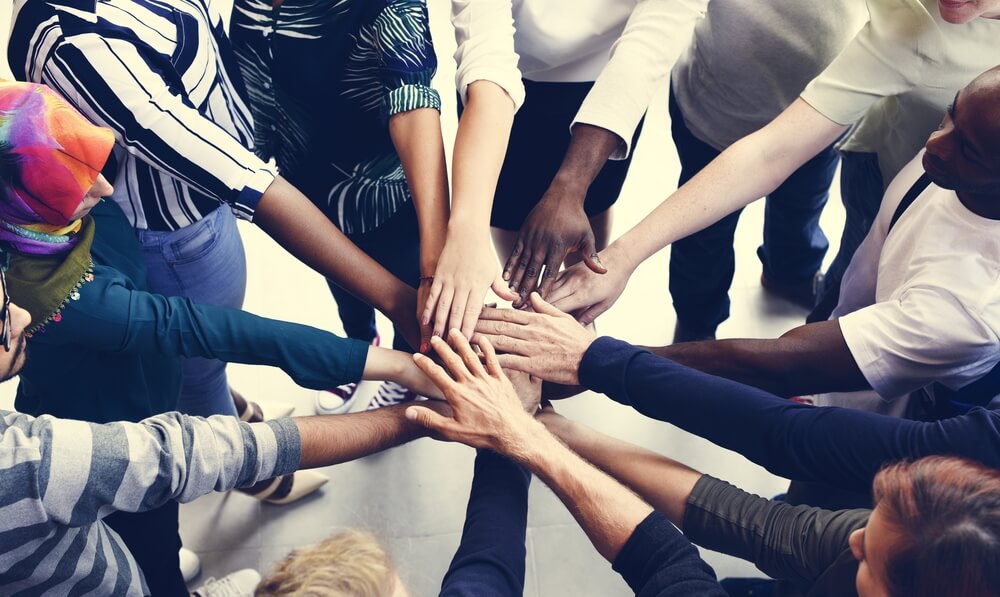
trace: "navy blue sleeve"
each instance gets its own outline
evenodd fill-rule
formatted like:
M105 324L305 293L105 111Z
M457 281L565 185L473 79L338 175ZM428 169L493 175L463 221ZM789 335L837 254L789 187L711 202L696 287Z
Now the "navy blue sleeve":
M976 409L965 415L934 422L911 421L852 409L829 407L821 408L791 402L754 387L697 371L607 336L596 340L583 356L579 376L582 384L646 415L670 423L742 455L778 475L799 480L824 482L856 491L868 491L875 474L886 463L938 454L962 456L992 467L1000 467L1000 413Z
M525 540L527 517L527 497L530 474L517 464L488 450L479 450L476 458L474 476L461 543L444 578L440 595L444 597L509 597L523 595L526 557Z
M713 569L702 560L697 550L661 513L653 512L637 527L613 563L613 568L622 576L638 597L668 597L713 596L725 597L726 593L718 583Z

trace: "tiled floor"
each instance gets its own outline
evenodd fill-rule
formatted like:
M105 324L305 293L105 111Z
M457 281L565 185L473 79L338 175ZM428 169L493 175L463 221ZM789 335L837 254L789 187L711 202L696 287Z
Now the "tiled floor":
M254 567L264 571L292 548L315 542L342 528L366 527L381 535L391 550L403 579L415 596L434 595L459 540L470 482L473 453L470 449L424 439L379 455L324 470L332 480L316 494L292 506L266 506L241 494L211 495L182 507L182 532L186 545L202 555L205 576L220 576L238 567ZM592 547L558 499L536 479L531 485L526 596L625 596L630 591ZM561 412L601 430L661 452L764 496L782 492L785 483L740 457L662 423L655 422L599 396L590 394L562 403ZM295 261L252 225L240 225L248 253L249 275L246 309L257 313L340 331L333 301L321 277ZM732 318L719 329L722 337L774 337L802 321L803 311L762 293L758 280L760 269L754 251L761 235L762 205L745 210L739 229L737 275L732 292ZM654 100L616 215L615 236L624 232L674 189L679 168L669 135L664 93ZM662 344L669 342L675 320L666 288L667 254L666 250L639 268L619 302L597 322L601 332L639 343ZM231 382L250 398L293 401L299 414L311 414L314 392L296 387L283 373L274 369L231 366ZM453 76L453 37L448 29L445 0L430 0L434 30L440 58L439 89L449 90ZM713 552L705 555L720 576L759 574L749 564ZM844 218L836 192L822 222L834 246ZM455 132L454 95L443 91L445 138ZM0 404L9 405L13 385L0 387ZM7 10L2 12L0 30L6 35ZM362 391L373 393L376 384L366 384ZM382 320L383 335L392 329Z

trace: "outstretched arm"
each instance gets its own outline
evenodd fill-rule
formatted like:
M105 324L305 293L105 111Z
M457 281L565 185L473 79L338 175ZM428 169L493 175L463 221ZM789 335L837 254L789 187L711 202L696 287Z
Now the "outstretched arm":
M486 361L484 365L458 330L452 330L449 339L451 347L439 338L432 339L432 345L447 368L448 372L421 355L416 355L417 362L429 377L440 386L452 408L452 417L445 417L418 407L409 407L408 415L446 439L496 451L520 463L544 481L568 507L602 556L612 562L637 593L646 595L723 594L710 568L698 558L696 550L680 536L674 528L633 493L579 457L553 436L536 420L525 412L510 383L502 371L492 347L486 339L478 343Z
M569 268L558 277L548 298L557 307L566 312L582 312L581 322L589 323L618 299L634 269L649 257L669 244L704 228L730 213L771 192L799 167L839 137L848 127L829 120L800 98L768 125L732 145L703 170L664 201L639 223L600 254L601 260L610 273L603 276L593 273L582 264Z

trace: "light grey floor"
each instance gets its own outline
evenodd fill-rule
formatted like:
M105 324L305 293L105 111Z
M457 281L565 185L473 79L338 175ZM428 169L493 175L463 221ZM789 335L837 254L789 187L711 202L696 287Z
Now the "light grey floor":
M402 578L415 596L434 595L459 540L471 477L473 450L424 439L373 457L324 470L331 480L321 491L299 503L281 507L266 505L240 494L211 495L181 507L182 532L186 545L202 555L205 579L247 566L264 571L293 548L318 541L341 528L366 527L382 537L392 553ZM568 512L548 489L535 479L531 487L526 596L588 596L630 595L628 588L595 551ZM561 412L601 430L661 452L762 495L773 495L784 490L785 482L740 457L660 422L651 421L598 395L589 394L560 404ZM246 309L263 315L311 324L342 332L333 301L321 277L294 261L254 226L240 224L250 263ZM737 239L738 263L732 294L732 318L720 328L720 337L773 337L802 322L805 312L762 293L759 284L760 265L754 253L761 236L763 209L759 203L744 211ZM654 99L616 215L614 236L622 234L675 188L679 167L670 138L665 93ZM596 323L600 332L638 343L664 344L670 341L674 318L667 289L667 250L640 266L620 301ZM281 371L232 365L231 383L251 399L278 399L294 403L298 414L311 414L314 392L297 388ZM453 81L453 37L448 27L445 0L430 0L435 37L439 50L440 70L436 83L442 91L445 138L452 138L455 129ZM708 551L704 554L720 576L758 574L749 564ZM835 192L822 222L835 247L844 220L839 195ZM0 405L9 405L14 386L0 386ZM6 36L7 9L0 14L0 32ZM385 339L392 331L383 318L380 325ZM372 394L376 384L366 384L362 391ZM227 2L216 0L228 14Z

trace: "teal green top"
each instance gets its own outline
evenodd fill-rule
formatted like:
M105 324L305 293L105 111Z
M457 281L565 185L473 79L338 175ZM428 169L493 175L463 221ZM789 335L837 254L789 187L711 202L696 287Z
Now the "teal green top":
M267 319L239 310L195 304L185 298L160 296L147 291L145 265L133 231L118 206L106 201L93 211L96 229L93 249L94 279L80 287L78 297L64 305L59 318L35 332L28 343L28 357L21 375L15 405L18 411L36 416L43 414L102 423L119 420L137 421L156 414L174 410L180 391L182 357L208 357L225 361L281 367L300 386L318 390L361 379L369 345L305 325Z

